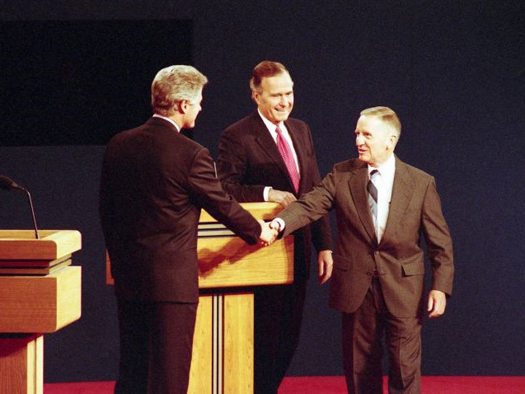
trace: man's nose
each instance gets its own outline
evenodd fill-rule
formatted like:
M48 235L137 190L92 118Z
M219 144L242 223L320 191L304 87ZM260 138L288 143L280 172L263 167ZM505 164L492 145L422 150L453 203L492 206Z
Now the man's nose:
M356 145L359 146L363 144L363 137L359 135L357 136L356 137Z

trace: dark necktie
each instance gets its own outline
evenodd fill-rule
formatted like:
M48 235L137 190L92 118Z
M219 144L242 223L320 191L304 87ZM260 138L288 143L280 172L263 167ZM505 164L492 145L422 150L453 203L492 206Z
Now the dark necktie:
M367 185L367 190L374 201L377 205L378 197L378 193L377 189L372 180L373 180L376 174L378 174L378 170L372 170L370 173L370 179Z
M299 190L300 179L296 164L290 147L289 145L282 135L281 130L276 126L277 140L277 146L280 153L286 166L293 184L296 194Z
M370 179L367 185L367 190L369 194L369 203L370 209L376 229L377 232L377 216L378 210L377 206L378 200L378 191L373 181L378 174L378 170L372 170L370 173Z

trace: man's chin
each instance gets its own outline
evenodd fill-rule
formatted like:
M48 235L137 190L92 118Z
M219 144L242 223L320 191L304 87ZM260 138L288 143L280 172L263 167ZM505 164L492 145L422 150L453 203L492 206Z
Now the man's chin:
M275 119L279 122L283 122L287 120L290 114L289 112L287 113L279 113L274 116Z

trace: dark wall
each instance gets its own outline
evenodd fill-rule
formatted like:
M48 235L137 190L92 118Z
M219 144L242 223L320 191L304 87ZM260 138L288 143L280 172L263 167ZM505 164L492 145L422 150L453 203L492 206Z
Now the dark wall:
M63 20L39 21L1 21L0 26L0 47L2 51L0 62L3 77L0 81L0 98L4 111L0 113L0 145L10 146L77 145L105 145L113 135L124 128L132 128L152 112L144 103L149 102L151 78L159 69L172 62L186 64L191 62L192 22L187 20ZM137 52L142 55L139 62Z
M311 124L321 172L326 175L334 163L356 155L352 133L360 110L373 105L388 105L398 112L405 128L396 152L401 159L435 175L454 240L457 269L456 287L445 316L424 324L423 374L432 375L523 375L525 371L525 316L523 311L525 256L521 233L525 210L519 196L523 195L523 132L525 124L523 49L525 5L512 1L437 1L367 2L339 1L281 4L274 2L222 2L220 8L214 1L188 2L169 1L55 2L20 0L0 12L2 20L147 19L175 18L193 20L193 64L210 78L194 137L215 154L219 135L223 128L253 110L247 83L251 68L262 59L280 60L289 68L295 82L296 104L293 115ZM78 228L84 235L84 247L75 260L83 266L83 316L80 322L46 338L46 381L106 380L116 378L118 348L114 302L111 290L104 285L104 249L96 212L96 198L102 146L84 147L52 147L0 148L0 171L32 190L43 228ZM327 307L327 288L311 281L301 344L289 373L293 375L341 375L339 315ZM13 193L0 194L0 226L30 228L28 213Z

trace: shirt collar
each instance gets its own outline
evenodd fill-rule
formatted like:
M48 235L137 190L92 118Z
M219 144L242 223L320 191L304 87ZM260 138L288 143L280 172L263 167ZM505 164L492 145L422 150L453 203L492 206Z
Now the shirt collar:
M180 132L180 128L176 123L175 121L174 121L170 118L163 116L159 114L156 113L152 115L154 117L166 120L167 121L173 125L174 125L177 131Z
M396 155L392 154L391 155L387 160L387 161L378 167L373 167L369 165L368 166L368 171L369 175L373 170L378 170L379 174L383 176L388 175L394 175L395 173L395 156Z
M263 116L259 109L257 109L258 113L268 130L272 132L275 132L276 127L278 127L282 130L283 130L284 122L281 122L277 125L269 120Z

